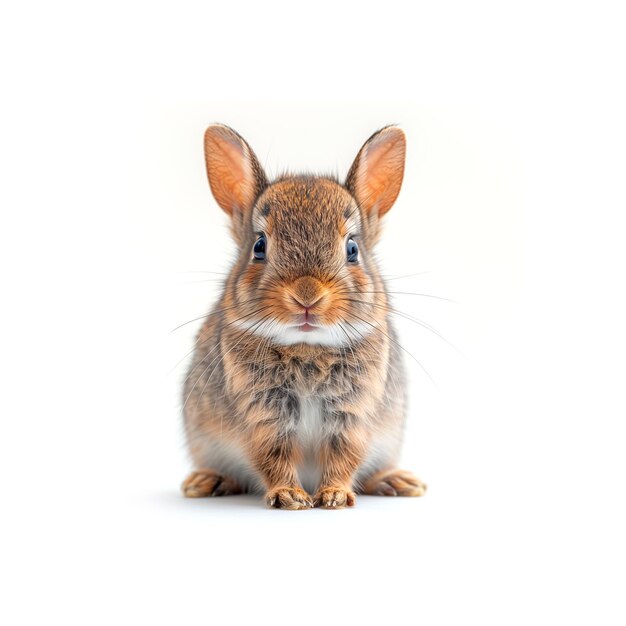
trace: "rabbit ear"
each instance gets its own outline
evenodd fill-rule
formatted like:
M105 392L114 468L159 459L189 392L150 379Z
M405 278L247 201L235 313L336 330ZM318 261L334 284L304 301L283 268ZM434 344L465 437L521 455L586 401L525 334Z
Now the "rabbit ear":
M399 193L403 178L406 147L405 133L399 128L394 126L387 126L370 137L360 150L348 174L346 181L346 188L350 191L367 215L375 213L379 216L383 215L391 208Z
M251 208L259 195L267 184L267 179L254 153L241 136L230 128L224 125L212 125L205 132L204 143L206 167L211 190L220 207L234 219L241 221L242 215Z

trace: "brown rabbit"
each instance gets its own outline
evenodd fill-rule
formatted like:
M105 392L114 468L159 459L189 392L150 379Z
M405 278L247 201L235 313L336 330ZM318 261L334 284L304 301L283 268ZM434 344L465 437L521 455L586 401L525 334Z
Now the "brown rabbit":
M389 316L386 290L372 253L380 232L381 219L396 201L402 183L405 155L405 135L398 127L385 127L370 138L359 152L343 185L332 178L306 175L281 177L270 183L251 148L234 130L220 124L208 127L204 140L207 172L213 195L230 220L239 251L218 302L199 331L194 357L184 385L184 418L188 445L195 469L181 486L186 497L216 496L246 492L264 492L267 506L286 509L335 508L355 505L355 494L422 496L427 487L411 473L396 469L405 419L405 384L401 353Z

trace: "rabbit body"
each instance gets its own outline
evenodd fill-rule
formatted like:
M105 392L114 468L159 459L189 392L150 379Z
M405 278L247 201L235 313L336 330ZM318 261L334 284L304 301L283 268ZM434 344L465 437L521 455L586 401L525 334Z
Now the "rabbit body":
M343 186L335 179L311 176L287 176L269 183L249 146L232 130L223 126L211 126L204 137L207 169L214 196L231 218L232 230L241 251L224 284L223 294L199 330L194 356L184 386L184 418L188 447L195 469L183 484L183 493L191 497L247 492L264 492L268 506L289 509L353 506L356 493L387 495L423 495L426 486L413 475L396 469L405 421L406 388L401 351L389 314L388 294L371 251L379 236L380 220L399 192L404 162L404 136L398 128L385 128L365 143Z

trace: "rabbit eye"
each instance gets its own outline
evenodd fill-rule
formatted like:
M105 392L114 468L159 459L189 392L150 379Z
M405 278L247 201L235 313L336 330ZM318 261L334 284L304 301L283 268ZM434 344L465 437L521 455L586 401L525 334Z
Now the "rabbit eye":
M254 259L259 260L265 260L266 254L266 240L265 235L261 234L256 241L253 247L253 251Z
M358 260L358 246L354 239L350 238L347 242L346 249L347 257L347 261L353 263Z

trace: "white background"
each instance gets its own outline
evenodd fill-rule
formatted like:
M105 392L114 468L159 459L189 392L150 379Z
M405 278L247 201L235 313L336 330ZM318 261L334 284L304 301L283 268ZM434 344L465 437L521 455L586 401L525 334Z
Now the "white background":
M1 228L2 291L1 528L2 624L370 623L407 624L624 624L625 552L624 253L625 169L624 16L618 2L353 3L320 2L306 6L295 3L19 3L2 9ZM265 510L257 497L184 501L177 489L188 468L179 423L179 389L197 321L171 333L176 326L203 314L218 292L213 272L224 272L233 253L224 217L207 190L201 144L202 132L213 121L228 123L244 135L271 173L286 168L345 173L362 142L379 126L396 121L406 130L409 144L405 183L378 252L386 274L394 278L391 291L436 294L459 302L396 294L396 307L435 326L462 354L431 333L404 319L400 327L403 344L430 372L436 388L410 356L411 408L404 463L430 485L426 498L413 500L360 498L354 510L290 512Z

